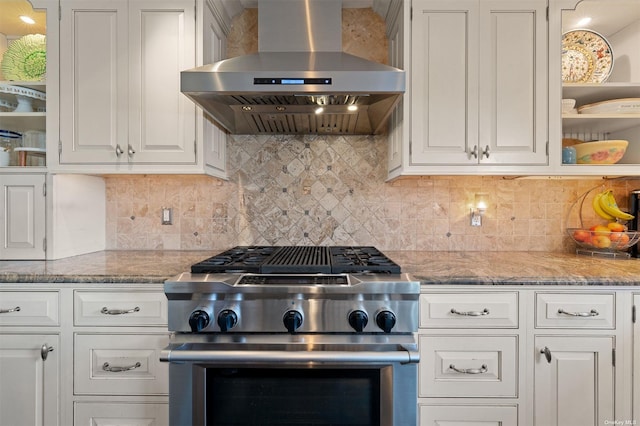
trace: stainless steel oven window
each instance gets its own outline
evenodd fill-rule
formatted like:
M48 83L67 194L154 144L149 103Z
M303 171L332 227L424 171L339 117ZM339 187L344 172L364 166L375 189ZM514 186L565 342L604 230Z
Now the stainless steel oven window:
M417 364L394 363L382 365L363 364L359 365L330 364L309 366L300 365L292 366L285 363L278 365L220 365L188 363L184 364L172 364L170 369L171 385L170 417L172 425L263 426L273 425L400 426L415 425L417 421ZM324 392L340 392L340 386L348 390L341 397L347 401L329 397L320 405L312 394L307 398L297 394L301 388L315 389L324 387ZM220 404L225 404L224 413L212 411L220 408ZM273 389L280 381L282 388L281 392ZM220 373L228 375L227 380L220 380ZM267 383L270 390L260 390ZM371 403L371 407L365 407L367 399ZM237 383L232 382L234 378L240 379ZM183 404L192 404L191 409Z

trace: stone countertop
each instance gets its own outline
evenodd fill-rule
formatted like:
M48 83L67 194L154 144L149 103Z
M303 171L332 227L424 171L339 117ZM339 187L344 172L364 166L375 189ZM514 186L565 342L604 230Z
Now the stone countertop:
M427 285L457 284L502 285L608 285L631 286L640 285L640 259L612 259L571 254L535 252L438 252L416 251L385 251L384 253L401 266L402 270ZM149 283L160 284L170 277L189 270L190 266L217 253L210 251L102 251L94 253L50 261L0 261L0 283Z
M540 252L439 252L395 251L385 253L402 267L403 272L407 272L426 285L449 284L514 285L599 285L640 286L640 258L607 258L573 254Z
M189 270L190 266L215 254L210 251L101 251L93 253L65 258L60 260L40 261L0 261L0 283L130 283L134 284L147 283L163 283L167 278Z

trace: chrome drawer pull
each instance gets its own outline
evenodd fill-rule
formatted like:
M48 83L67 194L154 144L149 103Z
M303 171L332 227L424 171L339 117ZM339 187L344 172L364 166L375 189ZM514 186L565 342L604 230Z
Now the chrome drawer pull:
M562 314L570 316L579 317L589 317L598 316L599 312L595 309L593 309L589 312L570 312L563 310L565 309L560 308L559 310L558 308L558 314Z
M119 315L128 314L141 311L140 310L139 306L129 310L111 309L106 308L108 307L103 307L101 311L102 314L111 315Z
M133 370L137 368L141 367L141 363L137 361L134 365L128 366L112 366L107 362L105 362L102 367L103 370L109 372L115 372L115 373Z
M0 309L0 314L9 313L17 312L21 310L22 309L18 306L12 309Z
M484 373L488 371L487 366L486 364L483 364L480 369L462 369L456 368L454 364L450 364L449 368L459 373L466 374L480 374Z
M481 311L470 311L464 312L458 311L454 308L453 308L449 311L453 314L463 316L482 316L487 315L491 312L486 308Z

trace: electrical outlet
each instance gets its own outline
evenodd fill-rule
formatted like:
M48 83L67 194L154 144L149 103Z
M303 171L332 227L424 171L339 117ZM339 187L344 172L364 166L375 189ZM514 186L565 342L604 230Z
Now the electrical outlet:
M471 226L478 227L478 226L482 226L482 216L478 214L472 214L471 217Z
M170 208L162 207L162 225L172 225L172 208Z

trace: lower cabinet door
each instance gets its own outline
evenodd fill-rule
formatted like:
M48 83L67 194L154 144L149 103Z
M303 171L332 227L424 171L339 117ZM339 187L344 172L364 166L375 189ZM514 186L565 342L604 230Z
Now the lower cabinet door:
M536 358L534 370L534 425L539 426L576 426L613 424L615 418L614 407L614 376L613 355L614 341L613 337L603 336L539 336L535 337Z
M517 426L517 407L513 406L478 406L456 405L419 405L419 426L441 426L445 425L466 426Z
M99 403L77 402L74 408L74 424L78 426L84 425L99 426L162 426L169 425L168 412L168 404L154 403Z
M59 375L59 335L0 334L0 425L6 426L39 425L58 425Z

